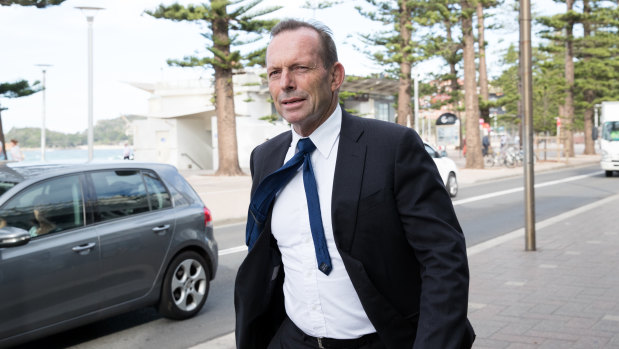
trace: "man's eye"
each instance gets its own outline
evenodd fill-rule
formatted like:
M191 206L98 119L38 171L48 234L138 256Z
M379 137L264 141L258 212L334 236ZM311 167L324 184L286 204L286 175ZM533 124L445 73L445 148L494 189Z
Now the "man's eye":
M280 76L281 72L279 71L273 71L268 74L268 75L270 79L276 78Z
M293 71L301 72L305 72L309 70L309 67L305 66L297 66L293 68L295 70Z

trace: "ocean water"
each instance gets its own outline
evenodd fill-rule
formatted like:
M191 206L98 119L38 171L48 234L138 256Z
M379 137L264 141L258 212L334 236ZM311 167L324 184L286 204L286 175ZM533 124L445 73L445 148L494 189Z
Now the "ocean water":
M75 148L73 149L47 149L45 155L45 161L88 161L88 149L79 149ZM124 149L120 148L113 148L111 149L94 149L93 156L93 160L122 160L123 158L122 154ZM41 153L40 149L29 150L23 150L25 162L36 162L41 160Z

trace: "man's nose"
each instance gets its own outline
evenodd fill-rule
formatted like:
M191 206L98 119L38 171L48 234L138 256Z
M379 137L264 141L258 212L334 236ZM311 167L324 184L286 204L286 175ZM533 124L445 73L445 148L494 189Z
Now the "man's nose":
M282 90L293 90L295 87L294 79L294 75L290 70L286 69L284 69L281 76L280 81L280 86Z

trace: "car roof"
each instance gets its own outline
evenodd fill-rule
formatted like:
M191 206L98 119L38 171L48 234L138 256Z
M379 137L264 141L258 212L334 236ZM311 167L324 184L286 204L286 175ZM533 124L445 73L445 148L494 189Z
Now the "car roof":
M6 182L19 183L23 181L40 177L47 177L64 174L88 171L108 169L131 169L140 168L161 169L165 167L172 168L174 167L166 164L129 161L119 161L107 161L77 162L7 162L0 165L0 182Z

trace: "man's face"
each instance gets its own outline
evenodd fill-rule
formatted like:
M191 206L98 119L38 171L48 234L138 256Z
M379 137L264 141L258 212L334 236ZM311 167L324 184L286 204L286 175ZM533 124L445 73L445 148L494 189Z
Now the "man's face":
M336 91L342 83L344 71L340 63L336 63L333 67L325 69L322 58L322 48L318 33L308 28L301 28L295 30L282 32L274 37L268 47L266 57L269 89L277 110L283 118L293 125L296 132L303 136L308 136L321 124L328 118L337 105L337 95Z

